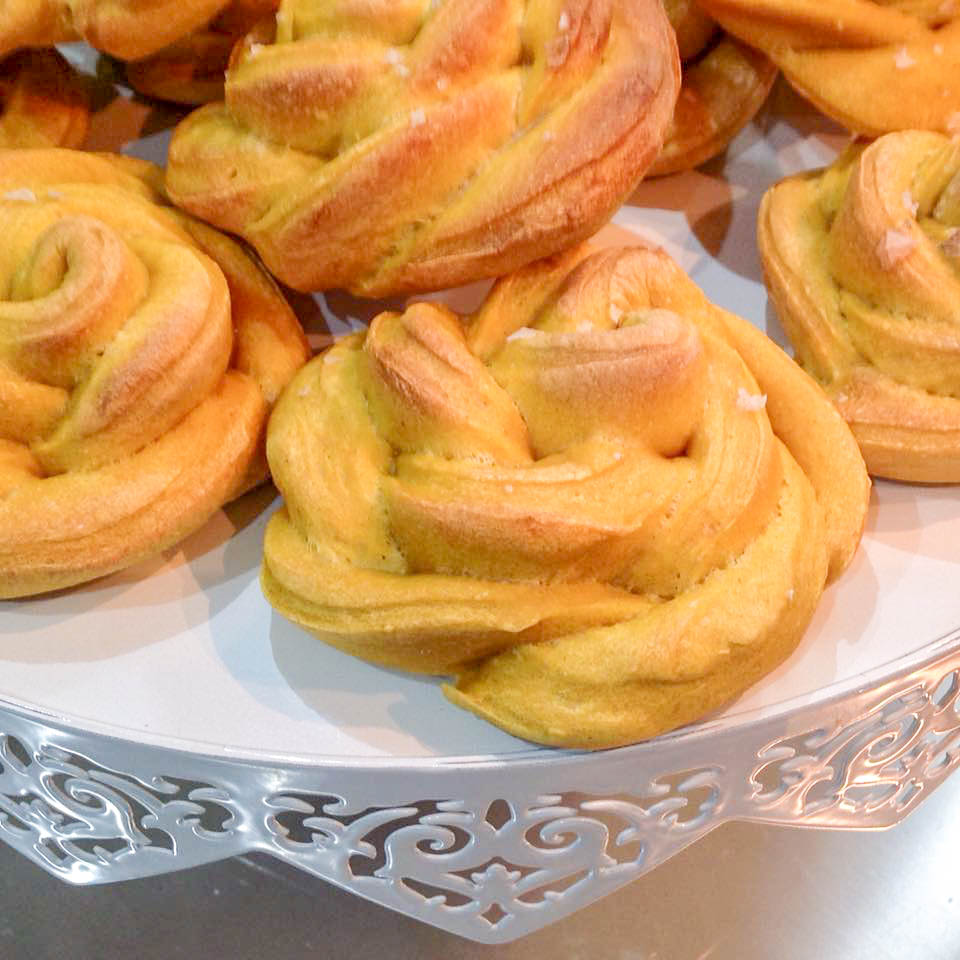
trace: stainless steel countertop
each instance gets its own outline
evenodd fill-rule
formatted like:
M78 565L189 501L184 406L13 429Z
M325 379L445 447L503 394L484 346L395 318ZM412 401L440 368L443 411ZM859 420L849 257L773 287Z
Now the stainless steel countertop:
M423 958L538 960L783 960L953 960L960 957L960 777L952 777L902 824L886 832L841 832L728 823L638 881L577 914L518 942L492 947L468 942L373 905L266 857L241 858L182 873L100 887L66 887L0 843L0 959L5 960L81 960L199 958L206 960L333 958L411 960Z

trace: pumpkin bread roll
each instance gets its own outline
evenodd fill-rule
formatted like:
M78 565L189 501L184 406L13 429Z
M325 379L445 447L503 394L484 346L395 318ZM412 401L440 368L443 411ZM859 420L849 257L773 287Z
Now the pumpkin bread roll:
M301 370L279 400L268 431L268 460L286 503L267 525L262 578L265 595L279 611L326 642L377 664L457 678L445 691L452 700L519 736L545 744L597 748L629 743L689 722L731 699L789 655L800 639L827 581L843 571L860 539L870 484L850 432L814 382L757 329L711 305L665 253L641 247L596 252L579 247L501 279L469 323L437 303L417 302L403 314L383 313L364 334L344 338Z
M723 152L735 136L753 117L763 104L776 78L777 68L767 57L727 34L692 0L664 0L669 19L676 32L682 67L682 86L661 153L648 172L648 176L658 176L691 169Z
M202 525L223 503L267 477L263 445L265 422L272 401L308 355L301 329L273 282L235 242L170 208L163 195L161 171L134 158L50 150L0 151L0 226L5 240L0 252L0 598L29 595L92 579L162 551Z
M448 287L505 272L585 238L602 225L635 186L659 150L680 84L675 40L659 0L320 0L284 0L273 24L265 23L235 47L226 81L226 102L201 108L177 127L170 148L167 183L173 201L206 220L247 238L280 280L301 291L342 287L371 296Z
M923 129L951 133L960 133L960 5L953 0L697 0L703 8L733 34L770 56L796 90L829 116L857 133L872 136L903 129Z
M784 328L795 345L798 360L824 387L856 435L871 474L915 482L960 482L960 142L929 131L907 131L884 136L869 146L853 145L829 168L788 178L771 188L760 205L758 238L769 290Z
M280 0L232 0L229 6L209 23L148 58L128 63L126 71L128 81L136 91L146 96L178 103L195 105L222 99L224 94L224 77L233 45L262 19L275 12Z
M0 64L0 148L79 147L86 137L89 121L90 103L80 78L60 54L51 49L22 51L7 57Z
M0 56L21 47L49 47L55 44L84 40L96 49L125 60L147 57L208 23L230 0L4 0L0 7Z

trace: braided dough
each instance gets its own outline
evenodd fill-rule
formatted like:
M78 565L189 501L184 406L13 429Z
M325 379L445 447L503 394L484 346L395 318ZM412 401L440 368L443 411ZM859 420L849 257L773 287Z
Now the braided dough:
M275 12L279 0L234 0L231 4L208 24L148 58L128 63L126 74L132 87L145 96L186 104L200 104L222 99L224 94L224 76L234 43L265 17Z
M855 144L829 168L788 178L769 190L760 207L758 237L769 290L784 327L796 347L798 360L826 389L856 435L871 474L918 482L960 482L960 179L960 143L924 130L889 134L868 147Z
M86 137L90 112L89 101L78 77L66 61L54 50L29 50L10 55L0 63L0 148L47 147L78 147Z
M271 281L233 241L171 209L163 199L159 169L131 158L57 150L0 152L0 226L5 240L0 252L0 598L33 594L91 579L166 549L203 524L224 502L267 477L262 445L267 409L308 354L297 320Z
M659 0L430 0L286 0L272 25L265 25L236 47L226 81L226 103L203 107L178 126L170 148L167 186L176 204L249 240L279 279L300 290L346 287L365 296L446 287L504 272L587 237L603 224L632 190L658 152L680 85L675 39Z
M841 573L859 543L870 485L852 435L815 383L757 329L710 304L666 254L646 248L612 249L590 255L581 247L501 279L469 326L445 307L426 301L376 318L367 334L350 335L300 371L279 401L268 430L268 460L286 505L272 517L266 533L262 586L273 606L320 638L352 654L393 668L458 675L447 696L519 736L551 745L604 747L636 741L693 720L737 695L791 653L811 617L826 580Z
M960 132L960 4L952 0L697 0L703 8L733 34L765 53L776 63L792 85L822 111L854 131L871 136L904 129L925 129L950 133Z
M122 59L134 59L149 56L207 23L230 0L4 0L0 7L0 56L22 47L49 47L55 44L83 40L95 48Z
M682 67L682 86L662 150L648 172L648 176L659 176L693 168L721 153L762 106L776 78L777 68L767 57L725 33L691 0L664 0L668 16L676 32Z

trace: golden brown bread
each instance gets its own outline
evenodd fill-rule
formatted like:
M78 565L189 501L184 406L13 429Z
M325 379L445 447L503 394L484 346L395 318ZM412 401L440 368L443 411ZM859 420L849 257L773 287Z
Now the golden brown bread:
M172 209L163 198L159 169L131 158L56 150L0 151L0 219L5 243L0 251L0 597L24 596L88 580L161 551L203 524L221 504L267 476L262 447L266 416L279 391L308 356L304 339L294 316L273 283L237 243Z
M823 385L857 436L870 472L876 475L917 482L960 482L960 195L960 142L928 131L907 131L884 136L871 145L855 144L829 168L788 178L771 189L762 201L758 224L758 240L771 297L802 365Z
M960 6L951 0L697 0L726 29L771 58L795 88L828 115L854 131L871 136L902 129L925 129L950 133L960 133Z
M223 99L225 73L233 45L263 18L275 13L280 0L233 0L230 4L209 23L149 57L127 64L126 75L132 87L145 96L179 103L196 105Z
M22 47L49 47L55 44L84 40L94 47L122 59L146 57L207 23L230 0L5 0L0 7L0 56Z
M658 176L690 169L720 154L763 105L776 77L777 68L766 56L727 34L692 0L664 0L667 14L676 32L682 67L682 86L661 152L648 171L648 176Z
M861 534L870 484L851 434L819 389L785 354L746 322L713 306L665 254L647 248L611 249L590 255L581 247L502 278L470 323L435 303L416 303L403 314L381 313L366 335L351 335L302 369L282 395L268 429L268 459L286 505L272 517L266 533L262 586L273 606L326 642L376 663L420 672L457 674L450 698L518 735L543 743L597 748L632 742L693 720L732 698L787 656L799 640L827 579L837 576L850 560Z
M659 0L450 0L438 5L426 0L295 0L283 6L274 25L264 25L235 48L226 83L226 103L200 108L177 128L170 149L167 186L176 204L249 240L279 279L300 290L345 287L367 296L444 287L499 274L585 238L605 222L634 187L658 151L677 96L679 72L675 41Z
M79 147L85 138L88 129L90 109L89 99L79 77L56 50L28 50L9 55L0 64L0 148Z

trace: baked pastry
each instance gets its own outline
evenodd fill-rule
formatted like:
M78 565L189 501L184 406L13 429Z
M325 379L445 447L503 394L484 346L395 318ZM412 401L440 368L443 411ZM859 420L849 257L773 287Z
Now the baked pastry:
M146 96L178 103L195 105L222 99L224 94L224 77L233 45L262 19L276 12L279 0L232 0L229 6L209 23L148 58L131 62L127 65L126 74L129 82L136 91Z
M203 107L178 126L170 146L167 185L174 202L208 221L247 238L280 280L301 291L343 287L365 296L441 288L500 274L589 236L611 216L657 154L678 93L679 71L675 40L659 0L449 0L439 5L428 0L292 0L235 48L227 77L225 103Z
M712 306L665 253L640 247L589 252L580 247L502 278L469 324L436 302L377 316L367 333L346 337L299 372L279 400L268 430L268 460L285 502L267 527L261 583L271 605L321 639L373 663L425 673L457 675L448 697L519 736L545 744L597 748L629 743L694 720L734 697L785 658L799 641L827 581L843 571L858 544L870 485L851 433L815 383L769 340L745 321Z
M767 57L726 33L692 0L664 0L669 19L676 32L682 67L682 86L661 153L648 171L648 176L658 176L690 169L722 153L736 135L760 109L776 78L777 68Z
M124 60L145 57L163 48L205 24L227 4L230 0L4 0L0 10L0 56L22 47L49 47L55 44L84 40L95 48Z
M869 146L854 144L829 168L788 178L771 188L761 203L757 235L770 295L802 366L821 383L854 431L871 474L916 482L960 482L960 229L960 142L926 130L887 134Z
M7 57L0 64L0 148L43 147L78 147L86 137L90 111L89 100L78 76L60 54L53 49L22 51Z
M960 29L960 5L952 0L697 0L704 9L732 33L768 55L797 90L821 110L853 131L871 136L904 129L925 129L950 133L960 133Z
M203 524L225 502L267 476L262 447L266 416L277 394L308 355L296 318L270 279L234 241L172 209L164 200L160 170L134 158L59 150L0 151L0 223L5 241L0 251L0 597L16 597L50 590L98 577L166 549Z

